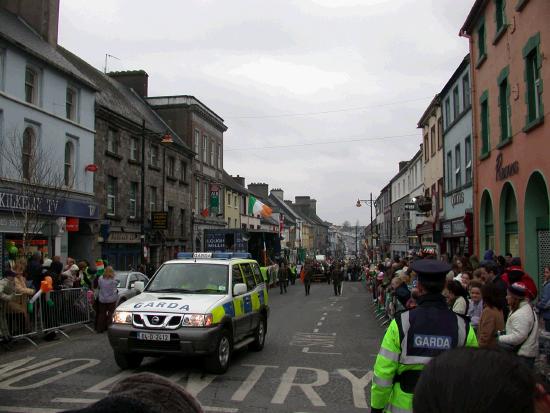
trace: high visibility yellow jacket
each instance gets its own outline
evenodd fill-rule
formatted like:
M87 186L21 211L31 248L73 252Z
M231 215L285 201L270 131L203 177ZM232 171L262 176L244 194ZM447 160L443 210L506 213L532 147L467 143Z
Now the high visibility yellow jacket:
M451 348L460 346L477 347L477 340L473 329L465 318L452 312L447 308L443 296L439 295L427 295L419 298L419 308L398 314L388 327L375 362L373 379L371 389L371 408L376 409L384 409L384 412L401 413L412 413L412 406L413 394L402 390L399 378L405 371L421 371L430 360L442 352Z

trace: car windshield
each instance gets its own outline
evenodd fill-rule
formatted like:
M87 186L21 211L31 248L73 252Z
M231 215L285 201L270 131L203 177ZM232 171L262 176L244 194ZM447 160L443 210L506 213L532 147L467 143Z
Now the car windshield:
M195 263L178 263L176 264L168 264L161 267L149 285L146 291L151 292L177 292L188 293L211 294L226 294L227 290L228 276L228 266L224 265Z
M117 282L117 286L120 287L126 287L126 282L128 275L128 273L116 273L115 278Z

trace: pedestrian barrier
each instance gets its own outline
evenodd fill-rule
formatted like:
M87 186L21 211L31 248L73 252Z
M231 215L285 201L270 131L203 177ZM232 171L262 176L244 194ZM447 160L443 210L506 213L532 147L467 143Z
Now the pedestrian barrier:
M0 336L5 337L10 337L14 339L25 339L35 346L37 345L32 338L40 333L40 320L37 312L30 312L28 306L29 296L15 293L9 301L0 300Z
M67 333L61 329L80 324L93 331L89 324L92 320L92 307L87 290L78 288L55 290L41 296L33 305L28 305L31 297L27 295L16 294L9 300L0 300L0 337L10 337L15 340L22 339L26 340L37 347L37 343L32 339L41 334L56 331L68 338Z

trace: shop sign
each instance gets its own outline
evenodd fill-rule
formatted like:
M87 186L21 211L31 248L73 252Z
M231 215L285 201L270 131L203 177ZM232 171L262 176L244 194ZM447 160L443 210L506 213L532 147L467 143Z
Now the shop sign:
M66 218L65 228L67 232L78 232L79 230L79 218L69 217Z
M139 244L140 242L140 235L139 233L131 232L110 232L108 242L111 243L118 243Z
M22 233L25 226L25 222L22 217L14 216L0 216L0 232L11 233ZM42 220L28 220L28 233L32 233L41 234L46 224L46 222Z
M453 207L459 204L465 203L464 202L464 194L461 190L460 192L454 193L451 198L451 203Z
M416 203L405 203L404 206L404 210L407 211L415 211L416 209Z
M513 163L503 166L503 156L502 152L497 156L496 163L496 181L504 180L510 177L519 173L519 161L514 161Z
M228 249L238 251L248 251L247 242L243 238L243 233L239 230L205 230L206 246L206 251L225 251Z
M214 214L218 214L219 212L219 193L220 187L216 184L211 184L210 187L210 209L213 215Z
M17 193L2 191L0 194L0 210L8 211L14 213L19 213L28 211L42 215L65 216L69 216L90 219L97 219L99 215L99 211L96 204L73 199L61 198L53 198L45 196L33 196Z
M449 237L452 233L452 228L451 221L447 221L442 223L442 228L443 236L445 237Z
M466 231L466 229L463 218L459 218L452 221L452 235L464 235Z
M152 212L151 215L151 224L152 222L151 229L154 230L167 230L168 228L168 213L163 211L159 212Z

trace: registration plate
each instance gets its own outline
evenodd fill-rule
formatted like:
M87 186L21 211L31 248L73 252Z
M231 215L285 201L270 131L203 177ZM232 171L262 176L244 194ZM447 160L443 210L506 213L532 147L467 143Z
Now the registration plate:
M170 334L155 333L151 333L139 332L136 337L140 340L163 341L170 341Z

